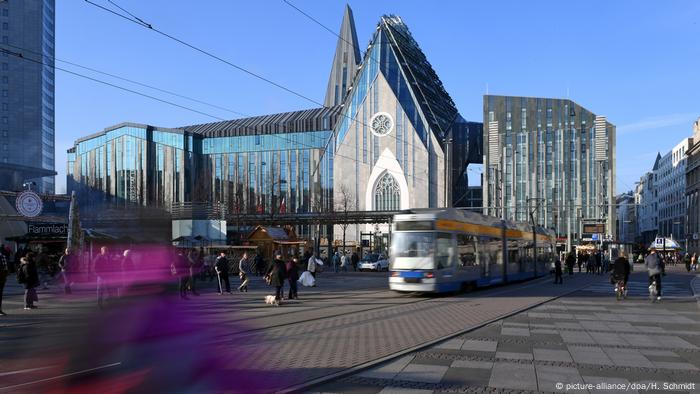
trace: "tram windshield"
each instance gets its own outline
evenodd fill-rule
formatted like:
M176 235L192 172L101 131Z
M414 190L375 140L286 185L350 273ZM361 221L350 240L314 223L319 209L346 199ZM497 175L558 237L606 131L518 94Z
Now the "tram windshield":
M396 232L392 238L392 257L398 258L415 257L432 257L434 253L435 242L433 232Z

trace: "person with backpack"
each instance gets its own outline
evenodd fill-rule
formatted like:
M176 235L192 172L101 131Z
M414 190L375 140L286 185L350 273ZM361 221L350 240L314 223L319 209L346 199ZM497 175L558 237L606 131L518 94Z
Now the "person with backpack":
M649 281L650 286L654 283L656 283L656 290L657 300L661 300L661 293L662 289L661 282L661 277L664 270L663 261L659 257L655 250L653 248L649 255L645 259L645 264L648 271Z
M4 254L0 254L0 316L4 316L7 314L2 311L2 302L5 283L7 278L9 274L9 264L7 259Z
M33 304L38 300L36 289L40 284L39 276L37 268L31 256L25 256L20 259L20 267L18 268L17 277L18 283L23 284L25 289L24 299L25 303L24 310L35 309L38 307Z

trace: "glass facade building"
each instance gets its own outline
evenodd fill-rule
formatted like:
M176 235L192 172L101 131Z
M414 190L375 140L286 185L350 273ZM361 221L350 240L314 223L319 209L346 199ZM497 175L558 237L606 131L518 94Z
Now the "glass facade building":
M135 204L170 209L186 203L202 203L225 206L227 212L238 213L317 212L329 209L331 202L333 149L325 149L333 144L333 128L337 118L337 108L302 111L171 129L139 124L124 123L79 140L68 152L68 189L78 191L83 204Z
M539 98L486 95L484 99L484 140L486 144L485 155L483 199L486 213L511 220L532 221L555 230L559 236L564 237L571 233L574 239L580 239L582 221L594 221L607 223L606 234L615 235L615 126L602 117L597 115L568 99Z
M55 120L54 103L54 80L55 4L53 0L0 1L0 44L3 52L0 58L0 189L20 190L25 181L32 180L38 185L33 189L48 193L54 193L55 148L54 125ZM22 54L21 58L12 54Z
M468 187L467 165L482 161L482 124L463 119L429 62L400 17L383 15L361 60L351 10L346 7L329 79L325 107L313 109L167 129L149 125L123 123L77 141L68 156L68 189L80 191L81 204L136 204L167 209L199 203L223 208L224 215L234 221L237 214L273 215L280 212L299 214L334 211L341 189L349 192L350 204L357 211L392 211L411 208L441 207L451 203L453 192L460 207L474 202ZM348 232L348 239L358 238L362 229L357 226ZM302 228L298 235L308 234Z

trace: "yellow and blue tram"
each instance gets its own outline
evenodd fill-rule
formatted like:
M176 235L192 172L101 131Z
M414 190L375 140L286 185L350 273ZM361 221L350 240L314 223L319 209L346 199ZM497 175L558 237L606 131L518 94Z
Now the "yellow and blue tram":
M392 227L389 286L392 290L406 292L448 292L533 278L548 274L555 257L556 235L550 230L520 222L505 221L497 218L457 209L414 209L394 216Z

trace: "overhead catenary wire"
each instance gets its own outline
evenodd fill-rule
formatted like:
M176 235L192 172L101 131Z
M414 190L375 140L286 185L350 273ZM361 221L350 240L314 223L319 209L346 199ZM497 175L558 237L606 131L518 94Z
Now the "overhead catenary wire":
M199 99L195 98L179 93L141 82L112 73L99 70L95 68L83 65L70 61L52 56L48 56L32 50L7 43L1 44L24 52L32 53L39 56L46 56L50 58L54 61L63 63L89 71L137 85L163 93L211 107L220 110L232 113L240 116L249 117L251 116L233 109L224 107Z
M66 73L114 88L141 96L189 111L215 119L222 120L226 120L217 116L192 108L182 105L138 91L121 86L86 75L56 66L47 64L42 61L23 56L22 53L15 52L4 48L0 48L0 52L16 57L20 59L44 66L49 66Z

